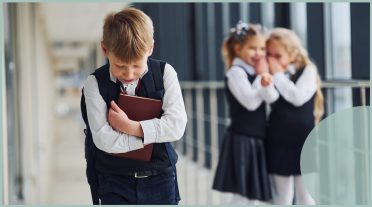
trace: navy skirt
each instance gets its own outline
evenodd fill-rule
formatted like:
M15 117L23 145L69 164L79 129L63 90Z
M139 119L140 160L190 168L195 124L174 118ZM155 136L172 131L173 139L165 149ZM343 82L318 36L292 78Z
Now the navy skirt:
M244 135L231 133L228 130L225 134L214 179L213 185L213 189L224 192L237 193L250 199L254 199L264 201L270 201L272 198L270 183L266 165L265 147L262 139L252 137Z

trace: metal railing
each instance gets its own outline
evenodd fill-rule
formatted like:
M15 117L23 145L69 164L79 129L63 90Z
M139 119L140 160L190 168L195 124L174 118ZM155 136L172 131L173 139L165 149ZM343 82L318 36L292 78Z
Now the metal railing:
M189 161L195 162L200 169L207 169L211 172L210 175L214 174L217 165L219 152L219 146L222 140L223 134L230 121L227 115L227 104L225 100L224 87L224 82L220 81L197 82L191 81L184 81L180 83L183 93L188 120L186 131L183 140L175 144L176 149ZM355 88L360 90L360 102L363 107L367 104L367 89L370 88L370 80L329 80L322 82L322 89L328 91L343 88L348 89ZM213 177L212 175L208 183L211 184ZM211 192L207 192L206 196L210 196ZM191 196L193 195L186 195L186 198ZM187 200L185 202L189 204ZM328 104L332 103L324 103Z
M204 167L207 162L205 159L205 154L210 152L212 170L217 162L219 141L222 140L219 128L228 126L230 120L227 116L227 104L224 97L224 81L205 81L201 82L187 81L180 82L183 93L188 120L188 125L186 129L185 138L182 144L185 146L177 144L177 148L187 156L194 159L199 164ZM322 88L326 90L340 88L359 88L360 92L360 101L362 106L365 106L367 102L367 88L370 88L370 80L329 80L322 82ZM193 150L198 151L193 155L188 153ZM222 108L218 106L222 104ZM205 136L209 134L209 138Z

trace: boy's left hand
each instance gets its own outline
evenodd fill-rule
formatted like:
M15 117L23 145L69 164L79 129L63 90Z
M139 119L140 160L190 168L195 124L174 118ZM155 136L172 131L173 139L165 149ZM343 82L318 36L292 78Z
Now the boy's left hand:
M125 112L119 108L119 106L113 101L111 101L111 108L109 109L108 116L108 121L109 123L112 127L114 129L117 131L124 132L125 134L125 127L130 121L130 120Z

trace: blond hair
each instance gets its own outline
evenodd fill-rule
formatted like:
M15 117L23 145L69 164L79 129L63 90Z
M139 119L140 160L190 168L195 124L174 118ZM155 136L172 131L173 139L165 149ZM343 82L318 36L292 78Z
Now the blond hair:
M223 59L224 60L226 69L230 69L232 65L233 59L237 56L234 49L235 45L239 44L239 45L243 46L251 37L262 35L264 38L264 35L260 28L261 26L257 24L249 24L247 31L241 38L237 38L234 34L235 33L230 33L230 34L224 41L221 48L221 52Z
M119 12L109 14L105 19L103 27L103 44L107 50L108 53L113 53L116 57L125 62L130 62L138 60L144 57L146 53L150 50L153 45L153 32L154 34L153 24L150 18L143 12L137 9L128 7Z
M302 44L298 36L292 31L288 29L282 28L276 28L271 31L268 38L267 43L273 40L275 40L284 47L285 51L290 55L288 56L295 57L292 63L296 65L296 69L300 69L308 65L312 65L317 68L315 64L310 60L308 53ZM324 113L324 98L323 94L321 90L321 80L319 74L317 74L317 87L316 94L314 102L314 113L315 123L319 123Z

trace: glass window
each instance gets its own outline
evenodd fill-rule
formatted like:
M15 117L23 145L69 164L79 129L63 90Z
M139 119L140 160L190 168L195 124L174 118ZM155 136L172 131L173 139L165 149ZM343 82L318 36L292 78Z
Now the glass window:
M307 44L306 46L307 40L307 20L306 3L294 3L290 4L290 25L291 29L295 31L296 33L300 38L305 48L307 48Z
M269 29L272 29L274 26L274 3L262 3L262 8L261 6L262 13L261 11L262 18L261 16L263 26L264 26Z
M331 80L338 79L351 79L351 39L350 32L351 34L350 19L350 3L327 3L325 6L325 15L326 49L326 78ZM352 92L351 88L343 88L337 89L330 91L327 101L328 112L332 113L352 106Z

